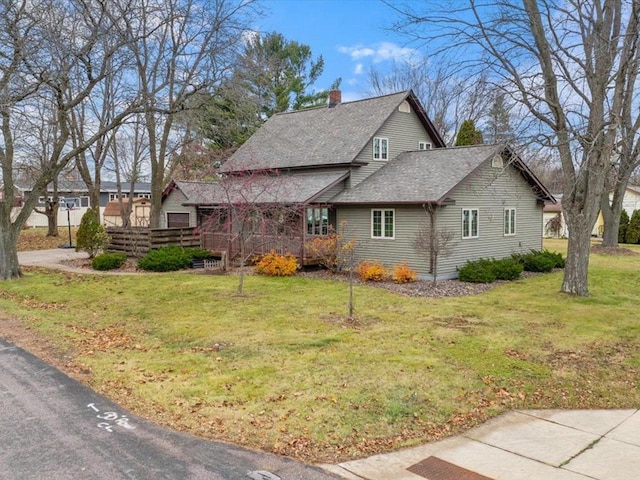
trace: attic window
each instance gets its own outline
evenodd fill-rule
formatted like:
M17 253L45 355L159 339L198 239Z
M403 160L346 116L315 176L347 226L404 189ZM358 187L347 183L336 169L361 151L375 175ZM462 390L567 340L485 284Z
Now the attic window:
M497 155L492 158L492 162L491 164L493 168L503 168L503 160L501 156L499 155Z
M374 137L373 142L373 160L388 160L388 139L380 137Z
M418 141L418 149L421 150L429 150L432 148L432 144L429 142L420 141L419 143Z
M408 101L405 100L399 105L398 110L403 113L410 113L411 111L410 105L409 105Z

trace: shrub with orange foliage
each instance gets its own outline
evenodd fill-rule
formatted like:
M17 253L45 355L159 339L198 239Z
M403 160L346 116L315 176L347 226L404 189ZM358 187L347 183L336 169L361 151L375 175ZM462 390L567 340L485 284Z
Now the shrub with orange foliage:
M417 272L409 267L407 261L399 264L394 265L394 268L392 276L393 281L398 284L412 283L418 280Z
M366 281L384 281L387 277L387 272L385 266L383 265L377 260L372 261L368 260L364 260L363 262L359 264L356 268L356 272L361 280Z
M269 276L291 276L295 274L298 268L297 258L289 253L282 255L277 254L273 249L272 251L262 257L256 266L256 272L259 274Z

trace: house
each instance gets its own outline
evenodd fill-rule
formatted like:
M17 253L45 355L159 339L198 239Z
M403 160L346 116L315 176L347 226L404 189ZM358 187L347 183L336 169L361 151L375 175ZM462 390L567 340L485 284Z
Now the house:
M88 190L84 181L60 180L58 186L58 194L60 206L58 213L58 225L65 227L69 221L72 226L79 226L82 216L91 207ZM107 203L118 198L118 183L110 181L102 181L100 193L100 218L103 218ZM147 182L135 182L132 198L144 198L149 199L151 195L151 185ZM47 216L33 211L26 222L29 227L47 227ZM39 197L36 209L45 210L45 195ZM123 198L129 198L128 185L124 184L121 188ZM22 190L25 199L33 193L29 187ZM47 195L51 198L53 191L49 191Z
M139 197L131 200L132 204L129 214L129 221L128 226L133 227L149 227L150 223L150 218L151 202L150 198ZM127 211L130 200L128 197L115 200L111 200L106 204L103 215L103 225L106 227L119 227L123 226L122 213Z
M543 219L543 229L545 237L568 237L568 231L562 210L562 195L554 195L557 200L555 204L549 203L545 205ZM635 210L640 210L640 186L632 185L628 185L625 191L622 203L622 209L624 209L630 218ZM604 219L601 211L600 212L592 230L592 237L602 237L604 230ZM559 233L550 228L551 224L549 222L557 215L561 228ZM613 192L609 192L609 201L613 201Z
M289 206L297 213L286 218L290 252L299 256L304 264L312 260L303 246L311 239L328 235L332 226L345 225L345 235L357 240L357 256L362 259L376 259L390 267L399 262L406 262L424 278L434 275L431 253L415 249L415 240L421 229L433 228L432 232L447 232L450 239L438 258L438 278L457 277L457 269L469 260L485 257L505 257L512 253L542 248L542 213L544 202L555 202L552 196L508 145L484 145L448 148L412 91L342 103L340 91L331 91L328 106L274 115L221 167L222 181L213 184L173 181L163 194L163 216L166 226L193 226L207 231L205 246L214 250L223 250L233 257L238 224L229 215L241 197L267 210L276 204ZM266 237L275 237L272 232L260 232L256 231Z

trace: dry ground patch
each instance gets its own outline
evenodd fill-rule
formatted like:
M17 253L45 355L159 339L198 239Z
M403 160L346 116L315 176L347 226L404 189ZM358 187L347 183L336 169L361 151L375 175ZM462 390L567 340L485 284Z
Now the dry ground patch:
M176 429L314 461L333 462L391 450L452 434L511 408L636 408L639 404L640 330L637 313L640 256L593 255L591 261L589 298L574 298L559 293L562 273L543 275L502 285L480 295L452 298L412 298L361 284L355 287L356 319L346 319L348 288L343 282L311 278L245 278L247 297L234 296L237 280L232 276L205 276L182 273L119 277L57 273L33 268L22 280L0 284L1 331L47 357L101 392L147 418ZM556 240L548 245L562 250L564 244Z

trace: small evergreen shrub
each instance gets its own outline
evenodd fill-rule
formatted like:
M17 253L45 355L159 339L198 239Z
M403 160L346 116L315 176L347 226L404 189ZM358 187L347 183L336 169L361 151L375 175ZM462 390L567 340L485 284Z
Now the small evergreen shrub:
M189 255L192 260L202 260L209 259L213 258L212 252L206 249L194 247L195 248L189 248L185 249L186 253Z
M123 265L127 258L124 253L117 252L115 253L105 253L95 256L92 261L92 269L103 271L117 269Z
M181 247L176 245L172 245L157 249L151 250L143 257L139 260L138 265L141 269L149 271L161 272L174 271L186 268L191 265L191 256L188 251Z
M408 266L407 262L395 265L393 270L392 277L393 281L398 284L412 283L417 281L417 272Z
M481 259L474 261L468 261L459 271L459 280L466 282L479 283L493 283L497 278L493 268L493 261L488 259Z
M501 280L511 281L519 278L524 268L519 262L512 258L506 258L498 260L492 260L491 267L496 277L496 279Z
M625 239L627 244L635 244L640 243L640 210L634 210L631 216L629 224L626 231Z
M269 276L291 276L295 274L298 268L298 263L296 257L288 253L284 255L279 255L273 250L262 257L256 266L256 272L259 274Z
M384 281L387 277L387 272L385 266L383 265L377 260L372 261L368 260L364 260L363 262L356 267L356 272L362 281Z
M543 255L553 260L554 262L554 268L564 268L565 266L566 260L562 255L561 253L555 252L550 251L546 249L543 249L541 253Z
M82 250L88 253L90 258L94 258L98 252L105 249L109 244L109 238L103 226L99 222L93 209L88 209L82 217L76 236L76 251Z
M543 253L542 251L537 251L533 250L523 254L514 254L512 257L522 265L525 271L534 272L549 272L556 266L556 260L552 257Z
M629 216L626 210L622 209L621 213L618 234L618 243L627 243L626 237L627 235L627 231L629 226L630 220Z

